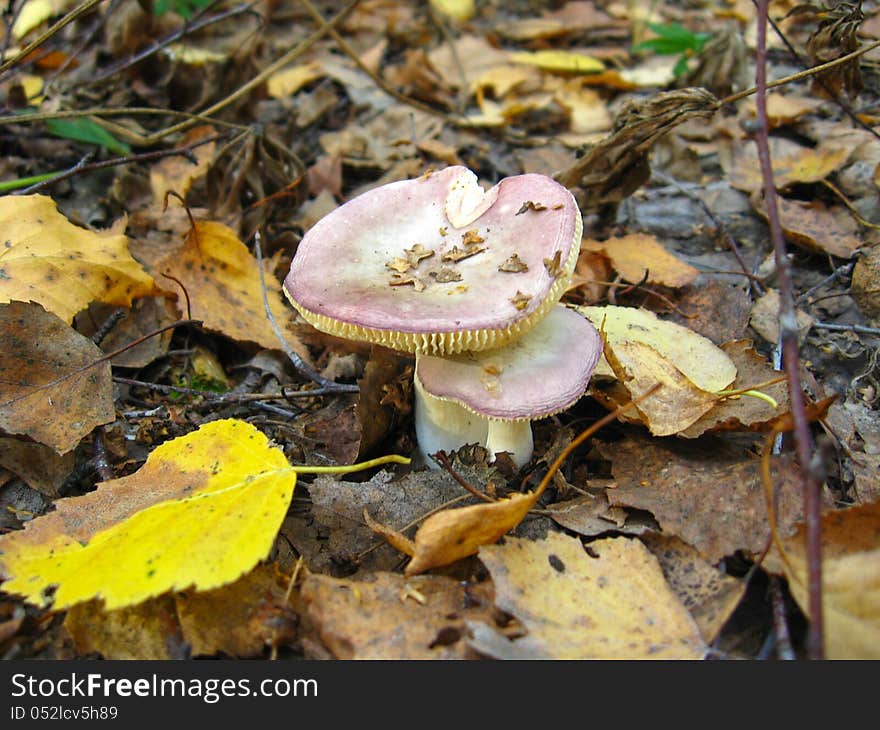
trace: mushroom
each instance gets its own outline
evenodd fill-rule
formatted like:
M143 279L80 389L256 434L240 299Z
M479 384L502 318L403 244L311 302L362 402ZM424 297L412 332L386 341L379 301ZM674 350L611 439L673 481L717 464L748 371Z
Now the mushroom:
M457 165L421 177L377 187L345 203L315 224L302 239L284 283L284 291L303 318L318 329L345 338L371 342L406 352L439 355L496 348L522 336L546 315L563 295L579 253L583 218L569 190L545 175L528 174L506 178L485 192L472 171Z
M439 450L453 451L468 443L479 443L485 447L493 459L498 452L509 452L517 467L522 467L531 459L533 448L531 421L555 414L573 405L583 394L602 352L602 339L592 324L580 314L557 304L544 319L521 338L501 348L446 356L417 355L415 374L415 419L419 450L426 457Z
M532 453L530 419L549 415L567 407L583 393L601 347L595 329L580 316L555 309L568 284L580 250L583 218L570 191L546 175L528 174L506 178L485 191L472 171L457 165L420 177L377 187L345 203L315 224L301 240L284 285L285 294L304 319L318 329L340 337L374 343L416 355L417 430L423 454L479 441L492 451L511 451L518 464L527 462ZM541 394L533 388L539 381L557 392ZM470 401L465 393L482 391L483 400ZM473 374L466 365L477 361L479 373ZM548 326L523 340L548 318ZM578 334L563 334L559 327L569 328ZM492 364L500 368L495 384ZM443 358L460 355L445 363Z

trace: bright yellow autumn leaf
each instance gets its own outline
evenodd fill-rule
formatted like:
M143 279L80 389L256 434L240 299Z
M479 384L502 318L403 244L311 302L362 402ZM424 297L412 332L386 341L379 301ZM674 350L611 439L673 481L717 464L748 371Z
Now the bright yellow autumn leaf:
M76 3L71 0L27 0L21 7L19 12L15 17L15 22L12 29L12 34L16 39L20 39L39 26L53 17L61 14Z
M157 446L138 473L102 484L93 494L58 501L56 510L29 523L24 530L0 537L0 568L7 579L2 588L36 604L61 609L95 598L103 599L108 610L133 605L166 592L192 587L202 592L234 581L268 555L291 500L298 471L322 470L290 466L281 450L271 445L265 435L246 422L230 419L208 423L196 431ZM401 456L387 459L406 462ZM357 466L330 469L353 470Z
M474 0L430 0L430 4L434 11L448 18L463 22L471 19L475 13L475 5Z
M96 232L72 224L59 212L52 198L42 195L8 196L0 198L0 228L3 232L3 245L0 249L0 303L11 301L35 301L67 322L71 322L75 314L94 301L115 305L128 306L134 298L154 293L154 281L130 255L126 236L115 230Z
M535 66L544 70L554 72L583 73L597 73L603 71L605 67L601 61L585 54L568 51L548 50L543 50L532 52L513 52L508 55L511 62Z

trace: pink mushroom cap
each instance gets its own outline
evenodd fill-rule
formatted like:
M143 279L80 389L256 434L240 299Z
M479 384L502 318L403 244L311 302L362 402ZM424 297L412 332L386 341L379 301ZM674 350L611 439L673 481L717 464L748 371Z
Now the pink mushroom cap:
M497 348L524 335L561 299L578 256L583 220L574 198L566 188L545 175L527 174L506 178L486 192L469 169L455 165L415 179L391 183L369 191L340 206L315 224L301 240L284 285L285 293L304 319L320 330L346 338L372 342L403 351L442 354Z

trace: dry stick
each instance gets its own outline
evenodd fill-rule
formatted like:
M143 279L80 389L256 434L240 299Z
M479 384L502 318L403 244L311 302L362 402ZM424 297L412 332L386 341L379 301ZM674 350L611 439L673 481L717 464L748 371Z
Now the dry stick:
M822 608L821 559L821 532L818 483L811 463L812 443L804 400L799 368L799 352L791 270L779 217L768 138L768 124L766 104L766 32L769 0L759 0L756 76L756 109L758 128L755 138L764 185L770 231L774 247L780 294L779 320L784 369L787 375L794 427L796 452L803 472L803 509L806 521L809 609L808 652L809 658L820 659L824 656L823 643L824 625Z
M431 455L433 459L439 463L464 489L481 500L488 502L497 501L487 494L480 491L471 485L454 469L446 452L439 451Z
M855 264L850 262L841 266L820 282L799 296L795 304L800 304L810 299L811 295L823 287L834 282L838 278L851 272Z
M104 0L86 0L83 4L79 6L66 15L30 43L15 56L7 60L0 64L0 74L1 74L28 56L32 52L50 38L66 26L80 17L102 2Z
M772 82L765 82L765 91L774 88L815 75L833 67L840 65L880 47L880 39L846 55L833 60L776 80ZM749 89L728 96L720 100L721 105L735 102L757 93L759 88L756 86Z
M857 222L861 225L867 228L876 230L880 229L880 224L876 224L866 220L849 200L841 190L832 183L826 179L822 179L820 182L837 196Z
M94 77L89 79L90 83L98 83L144 60L167 46L196 31L234 16L249 11L255 3L251 3L241 4L209 17L200 17L210 10L210 6L200 10L198 14L186 22L182 26L146 48L140 50L129 57L112 64ZM219 0L214 0L212 6L217 4Z
M786 617L785 604L778 577L773 574L770 578L770 590L775 633L776 635L777 655L780 660L792 660L796 658L792 647Z
M135 163L148 162L172 156L184 156L192 162L191 151L200 146L215 141L225 135L218 134L184 146L169 149L123 156L95 162L90 161L91 155L84 156L77 164L53 177L18 191L13 192L14 195L28 195L50 185L70 178L84 172L90 172L116 166Z
M319 385L325 392L348 393L355 393L360 391L357 385L340 384L325 378L307 364L293 349L286 340L270 309L265 281L260 233L258 229L254 234L254 245L258 266L264 310L282 348L297 371Z
M829 96L848 117L858 125L876 137L880 138L880 134L860 119L854 111L845 103L841 100L836 92L821 78L817 76L816 80L822 88ZM776 22L768 16L768 20L777 35L782 41L790 52L803 67L809 67L809 62L803 59L788 39ZM753 4L756 4L756 0L752 0Z
M870 335L880 335L880 328L876 328L853 324L835 324L819 322L814 322L812 326L819 329L823 329L832 331L851 332Z

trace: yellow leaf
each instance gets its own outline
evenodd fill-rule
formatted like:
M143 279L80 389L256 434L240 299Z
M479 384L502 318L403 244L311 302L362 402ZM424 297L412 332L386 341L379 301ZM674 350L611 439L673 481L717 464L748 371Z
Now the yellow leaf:
M444 510L427 518L415 535L415 552L405 571L408 576L424 572L432 568L450 564L460 559L477 553L481 546L495 542L519 523L533 506L539 494L535 491L525 494L517 494L497 502L474 505L462 508Z
M475 5L474 0L430 0L431 7L437 12L446 17L463 22L469 20L474 16L475 10Z
M609 258L614 269L619 272L625 282L640 283L647 273L647 282L675 288L684 286L694 280L699 272L692 266L682 261L665 249L653 236L637 233L617 238L611 238L603 242L585 241L582 247L591 250L602 251Z
M107 610L129 606L166 592L193 587L200 592L228 584L250 570L269 553L292 497L297 472L347 472L390 461L407 464L408 460L394 455L358 465L338 467L290 467L281 449L271 446L265 435L246 422L232 419L211 422L191 433L158 446L137 473L105 483L89 495L57 501L56 510L28 523L24 530L0 536L0 568L6 581L1 588L36 604L61 609L95 598L103 599Z
M64 12L75 3L70 0L28 0L24 4L13 25L12 34L16 39L20 39L26 35L32 30L51 18Z
M150 183L155 203L163 205L167 191L174 191L182 197L186 196L193 183L205 175L209 170L216 146L215 142L208 142L195 148L192 152L196 160L196 164L183 157L167 157L150 168ZM190 130L182 139L181 146L189 145L215 134L215 129L207 124Z
M727 388L736 377L736 367L730 357L709 340L687 328L672 322L658 319L654 313L648 310L608 305L603 307L576 307L577 311L592 321L595 327L603 332L607 343L613 346L620 342L637 342L647 345L659 353L696 386L702 390L713 393ZM604 374L610 374L606 363Z
M268 439L250 424L234 420L214 421L185 436L169 441L156 448L138 473L103 484L95 494L63 501L56 511L29 523L25 530L0 537L4 574L11 577L2 587L37 604L61 609L94 598L103 598L108 609L131 605L165 592L192 587L203 591L232 582L267 556L291 500L296 477L280 450L269 445ZM95 531L82 524L91 510L117 493L130 492L135 484L156 500L131 515L110 515L111 525ZM72 520L81 523L71 531L66 523ZM91 517L93 528L100 522ZM58 586L52 599L51 587Z
M473 645L480 651L498 658L533 659L700 659L707 650L696 624L665 580L658 562L641 542L621 537L590 542L588 555L579 539L552 532L543 541L508 538L504 545L481 547L479 557L491 573L496 592L495 606L519 619L528 634L510 641L485 623L470 622L469 627L474 634Z
M156 271L173 276L181 282L189 294L192 317L202 321L207 329L221 333L235 340L255 342L269 350L281 347L264 310L258 265L256 259L230 228L218 222L198 222L188 235L183 246L154 266ZM294 313L282 303L280 282L268 271L265 276L270 309L282 329L294 320ZM294 342L294 348L307 360L311 357L303 345Z
M566 51L546 50L531 52L513 52L509 54L509 58L512 62L535 66L547 71L558 72L583 73L595 73L603 71L605 67L601 61L585 54Z
M831 659L880 659L880 503L875 502L858 507L830 512L822 518L823 606L826 656ZM808 613L807 583L804 529L800 526L797 534L782 541L788 561L783 563L775 547L768 557L767 569L785 573L793 596L804 611Z
M126 236L115 231L95 232L73 225L57 209L53 199L42 195L0 197L0 228L3 232L4 245L0 252L0 302L17 301L35 301L67 322L71 322L75 314L95 300L109 304L129 306L134 298L152 293L155 287L153 280L130 255Z
M267 81L268 94L274 98L281 98L294 95L304 86L324 76L325 72L317 62L310 62L289 68L283 69L271 75Z

